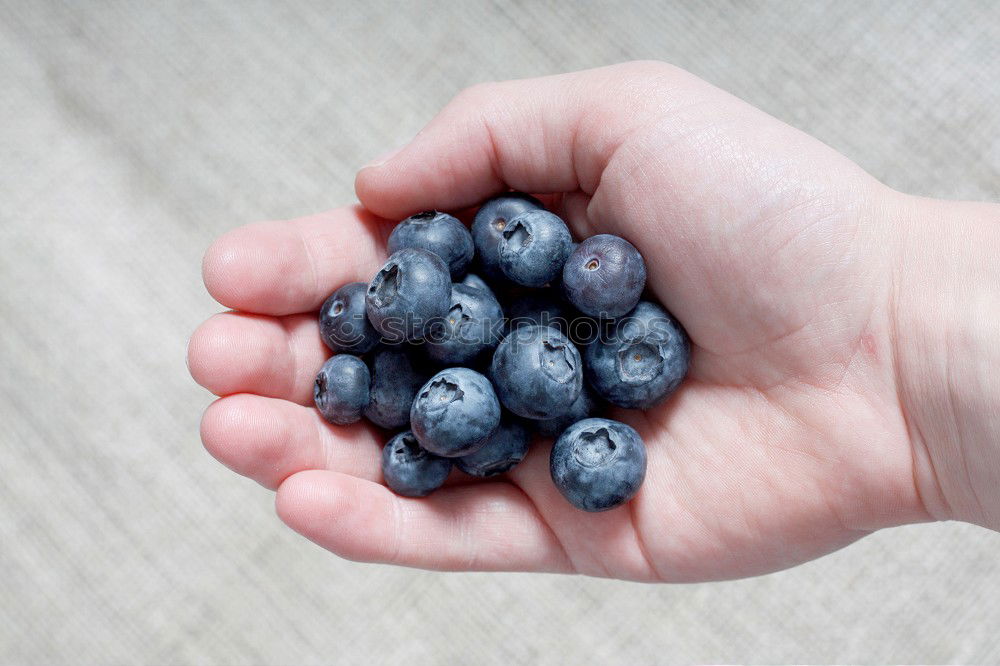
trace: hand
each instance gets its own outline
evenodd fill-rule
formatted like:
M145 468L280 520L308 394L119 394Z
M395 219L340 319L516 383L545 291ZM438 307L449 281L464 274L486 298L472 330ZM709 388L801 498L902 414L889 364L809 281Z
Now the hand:
M790 566L832 551L882 527L933 518L922 498L940 492L932 467L916 461L912 426L899 395L896 293L902 247L899 214L912 200L888 189L832 149L678 69L658 63L634 63L568 75L478 86L459 95L406 148L360 171L355 187L363 205L298 220L251 225L222 236L205 255L204 280L215 299L239 312L216 315L198 329L189 347L192 376L221 397L204 415L201 435L208 450L230 468L276 490L278 515L295 530L344 558L440 569L555 571L650 581L689 581L749 576ZM673 398L653 410L612 415L635 426L648 445L647 481L631 504L602 514L583 514L564 501L548 478L549 443L537 443L525 461L499 481L477 482L456 473L447 486L426 499L399 498L379 483L380 435L366 426L330 427L311 407L311 381L328 353L319 340L314 312L329 293L346 281L368 281L385 257L385 240L395 221L423 209L457 210L509 188L539 193L566 193L555 200L577 238L608 231L634 242L647 260L649 290L685 324L695 346L690 376Z

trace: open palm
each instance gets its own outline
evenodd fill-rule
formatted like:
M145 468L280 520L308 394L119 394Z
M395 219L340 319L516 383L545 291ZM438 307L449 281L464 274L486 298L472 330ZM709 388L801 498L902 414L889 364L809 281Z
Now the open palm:
M635 63L569 75L475 87L457 97L407 148L359 172L356 189L363 204L304 219L249 225L221 237L205 255L205 282L213 297L237 311L214 316L196 331L188 351L192 376L222 398L206 411L201 429L205 445L225 465L277 491L277 512L291 527L342 557L431 568L561 571L640 580L688 581L744 576L783 568L826 553L881 527L927 518L914 487L912 450L897 394L893 341L892 192L824 145L676 68L656 63ZM537 442L524 462L499 480L475 481L456 472L445 487L426 499L399 498L381 484L379 461L382 435L367 426L331 427L311 407L311 382L328 353L319 339L315 311L327 295L346 281L367 281L385 258L385 240L395 220L422 209L463 209L507 188L550 194L578 239L603 231L621 235L637 246L647 260L649 290L685 324L695 348L689 378L669 401L647 412L621 411L612 416L634 425L648 445L647 481L631 503L603 514L584 514L565 502L548 477L549 442Z

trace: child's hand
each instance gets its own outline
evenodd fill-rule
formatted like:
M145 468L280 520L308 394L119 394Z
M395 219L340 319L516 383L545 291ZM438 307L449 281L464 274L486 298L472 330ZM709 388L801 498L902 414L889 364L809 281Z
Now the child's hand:
M206 448L224 464L277 491L277 512L290 526L329 550L347 558L431 568L559 571L641 580L686 581L746 576L791 566L843 546L880 527L935 518L957 518L1000 526L997 385L984 354L997 358L998 286L987 248L997 246L996 208L921 201L893 192L824 144L676 68L657 63L633 63L568 75L478 86L459 95L404 150L359 172L356 192L369 213L355 206L304 219L249 225L219 238L206 255L203 276L214 298L241 312L215 315L196 331L189 349L191 374L222 398L207 410L201 429ZM578 238L607 231L628 238L645 256L649 288L686 326L695 347L690 376L675 396L656 409L615 415L637 428L649 447L647 480L631 504L602 514L584 514L566 503L549 479L548 444L537 444L523 463L498 481L478 482L459 475L428 499L401 499L379 483L380 435L365 426L331 427L311 408L311 379L329 353L318 338L315 310L327 295L346 281L368 281L385 258L385 240L395 221L423 209L456 210L508 188L538 193L563 192L561 213ZM971 293L985 319L975 319L961 300Z

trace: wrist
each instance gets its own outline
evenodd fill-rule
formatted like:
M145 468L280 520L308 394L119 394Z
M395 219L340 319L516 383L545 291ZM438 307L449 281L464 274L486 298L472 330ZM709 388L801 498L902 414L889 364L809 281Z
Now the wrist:
M958 519L1000 530L1000 260L1000 209L998 205L939 201L900 195L896 222L900 244L895 268L892 310L894 317L894 341L899 397L913 449L915 484L927 512L936 519Z

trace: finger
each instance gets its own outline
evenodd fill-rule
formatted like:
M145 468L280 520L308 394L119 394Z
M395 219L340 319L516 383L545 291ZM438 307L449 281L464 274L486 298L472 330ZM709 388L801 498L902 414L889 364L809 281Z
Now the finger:
M279 487L276 499L277 513L286 524L310 540L344 558L359 561L385 563L439 570L505 570L570 572L569 561L554 535L540 519L532 503L517 487L503 481L440 489L427 498L403 498L377 483L335 472L310 471L291 476Z
M219 396L237 393L252 393L292 401L309 407L313 404L313 382L324 361L333 354L320 339L315 313L275 317L230 312L213 315L194 332L188 346L188 365L193 378L202 386Z
M382 216L396 217L427 208L456 208L473 204L507 187L530 192L567 192L580 189L592 195L606 164L625 136L647 122L651 114L664 111L653 95L645 94L650 87L674 86L688 74L661 63L631 63L617 66L543 78L478 85L461 93L407 146L384 161L361 169L356 180L356 191L363 205Z
M373 428L363 423L347 426L333 426L325 422L315 410L282 400L247 394L237 394L216 401L206 410L201 423L201 435L204 446L222 464L270 489L275 489L289 476L298 472L315 469L330 470L374 481L380 480L381 435Z
M384 261L386 241L393 224L355 206L288 221L254 223L234 230L217 239L207 251L203 261L203 278L209 293L224 306L248 312L281 315L316 310L325 298L345 283L353 281L368 282Z
M285 478L300 471L316 469L334 471L381 483L381 450L389 436L365 421L347 426L332 425L324 420L316 410L283 400L242 393L222 398L209 406L202 418L201 435L206 449L224 465L270 489L275 489ZM483 479L468 476L455 468L446 480L444 486L481 484Z
M576 241L582 240L596 233L596 226L589 212L591 197L583 192L578 191L564 194L561 200L559 209L560 215L572 231Z

